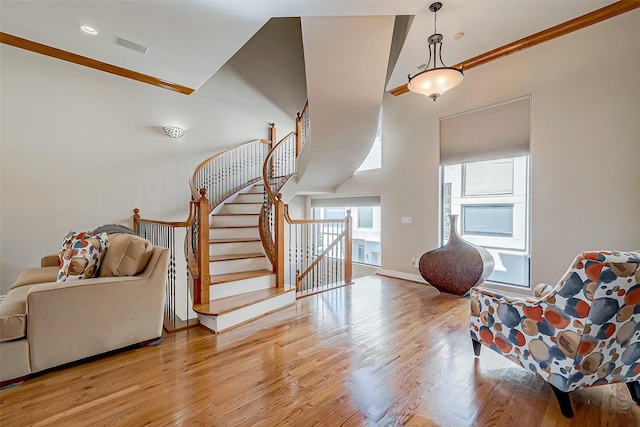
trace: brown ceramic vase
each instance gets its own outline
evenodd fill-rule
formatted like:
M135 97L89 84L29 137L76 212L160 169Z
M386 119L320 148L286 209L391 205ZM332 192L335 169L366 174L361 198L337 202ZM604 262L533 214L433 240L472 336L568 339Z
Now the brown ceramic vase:
M423 254L419 262L419 270L423 278L430 284L440 291L461 296L465 295L471 288L483 282L491 273L494 267L494 260L490 253L484 248L471 244L460 237L456 230L457 215L450 215L450 237L446 244L441 247Z

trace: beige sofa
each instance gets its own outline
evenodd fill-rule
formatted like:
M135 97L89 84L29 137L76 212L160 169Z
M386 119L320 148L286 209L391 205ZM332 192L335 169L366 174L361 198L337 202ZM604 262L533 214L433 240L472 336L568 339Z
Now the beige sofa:
M99 277L80 280L56 282L59 269L57 255L43 257L40 268L30 268L22 271L0 305L0 387L19 381L30 374L103 353L140 343L159 341L162 332L165 289L169 255L167 249L152 246L147 240L143 251L137 236L109 235L109 241L117 240L114 236L120 237L121 245L108 245ZM112 265L110 269L102 269L108 262Z

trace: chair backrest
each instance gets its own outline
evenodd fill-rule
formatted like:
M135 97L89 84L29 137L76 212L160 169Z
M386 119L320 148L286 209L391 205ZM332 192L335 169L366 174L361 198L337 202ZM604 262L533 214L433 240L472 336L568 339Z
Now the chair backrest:
M556 325L556 341L567 357L573 355L573 365L565 367L568 390L616 382L628 382L640 379L640 252L586 252L578 256L556 288L541 300L558 309ZM554 320L554 314L549 315L550 309L546 309L545 318ZM562 323L568 323L565 331Z

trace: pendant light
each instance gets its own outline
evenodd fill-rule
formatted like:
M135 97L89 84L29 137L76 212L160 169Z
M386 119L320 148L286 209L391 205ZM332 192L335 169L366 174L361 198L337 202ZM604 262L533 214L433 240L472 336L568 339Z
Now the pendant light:
M436 25L437 11L441 9L442 3L436 2L429 5L429 10L434 12L434 34L428 38L429 58L426 64L426 69L412 76L408 74L408 89L412 92L427 96L435 102L437 98L447 91L459 85L464 78L463 67L460 68L448 67L443 63L441 54L443 35L437 32ZM433 67L429 68L433 59ZM441 66L438 66L438 59Z

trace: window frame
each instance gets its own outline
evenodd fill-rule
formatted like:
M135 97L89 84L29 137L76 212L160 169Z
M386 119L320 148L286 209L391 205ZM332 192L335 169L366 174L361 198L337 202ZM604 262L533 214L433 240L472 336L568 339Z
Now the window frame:
M463 235L475 236L509 238L513 238L514 220L513 216L514 212L514 203L486 203L482 204L460 204L461 212L461 230ZM511 232L493 232L471 231L467 231L466 226L467 222L467 209L472 209L475 208L510 208L511 218Z

